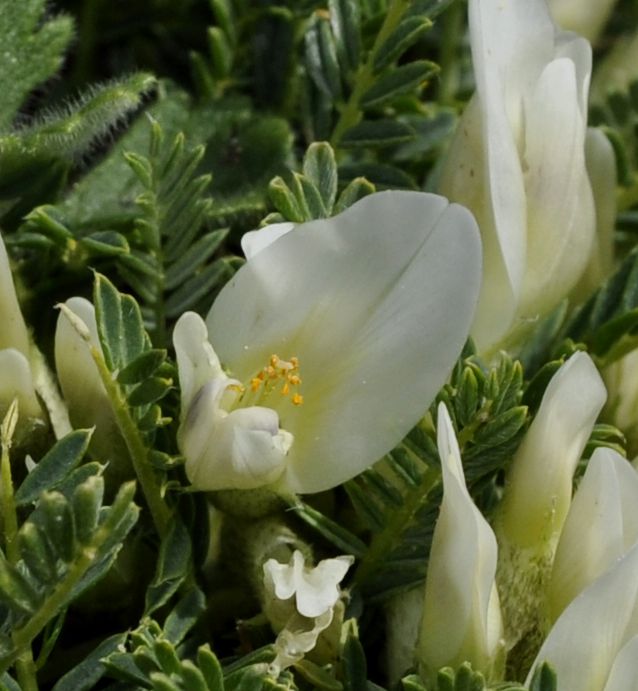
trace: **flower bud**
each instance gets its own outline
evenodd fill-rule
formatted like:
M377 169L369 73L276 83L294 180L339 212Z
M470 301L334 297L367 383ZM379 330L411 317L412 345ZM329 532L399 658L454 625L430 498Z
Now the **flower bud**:
M558 619L540 649L527 677L526 688L530 688L531 679L537 666L547 661L556 671L560 691L627 691L634 689L638 673L638 572L638 543L628 553L571 602Z
M558 30L551 20L544 0L469 0L470 35L477 91L464 112L443 168L439 190L446 196L467 206L477 218L483 242L483 281L472 333L481 352L492 352L505 342L517 345L532 322L551 311L575 286L587 265L593 244L596 221L592 191L585 164L585 142L588 88L591 69L591 48L585 40Z
M466 487L458 444L445 404L439 404L437 436L443 475L443 497L440 513L435 528L430 555L417 656L427 676L433 676L443 666L456 667L468 660L474 668L491 678L500 659L502 626L498 596L495 584L497 553L496 539L488 523L474 504Z
M592 582L608 569L638 541L638 474L628 461L613 450L599 447L593 454L573 500L558 543L548 589L549 611L550 617L553 622L571 601Z
M606 397L605 386L590 357L582 352L577 352L555 373L546 389L539 408L514 458L506 477L504 495L495 520L495 529L500 548L498 580L502 601L508 644L510 648L533 630L544 628L542 605L545 599L545 589L558 539L571 502L573 474Z
M314 567L306 566L304 556L296 549L287 565L271 558L263 565L264 581L263 607L265 613L278 635L275 645L277 656L272 665L272 672L276 673L300 660L316 647L320 635L329 628L337 616L338 624L343 621L343 610L342 594L339 585L354 560L353 556L342 556L321 561Z

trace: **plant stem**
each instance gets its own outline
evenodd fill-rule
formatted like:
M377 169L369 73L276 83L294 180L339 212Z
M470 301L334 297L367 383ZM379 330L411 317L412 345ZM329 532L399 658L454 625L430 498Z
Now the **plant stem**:
M105 363L101 353L91 344L91 352L110 401L112 405L118 427L124 439L131 458L132 464L147 504L151 513L158 535L162 538L166 536L170 522L171 514L161 495L161 491L149 462L146 447L141 438L137 427L130 415L127 405L122 399L119 386L113 378Z
M439 471L432 469L428 469L424 472L419 486L406 494L402 506L397 510L392 512L388 523L383 530L374 536L368 550L363 557L354 576L354 582L360 584L365 582L378 567L380 563L386 560L403 528L410 523L415 515L426 502L430 491L439 479L441 475ZM408 447L404 447L408 453L413 453Z
M5 548L7 559L12 566L16 565L20 558L20 554L17 541L18 525L10 461L10 451L13 436L18 419L18 406L17 399L14 399L7 412L0 428L1 458L2 507L5 539ZM36 670L30 645L26 645L16 660L16 670L20 687L24 691L38 691ZM14 632L12 639L17 648Z
M333 148L337 147L345 131L357 124L361 118L360 101L362 96L374 82L374 61L378 50L397 27L404 13L410 4L410 0L392 0L381 29L377 35L373 46L365 63L359 67L354 79L354 87L334 129L330 142Z
M459 79L458 45L463 23L463 6L459 0L455 1L442 16L443 31L439 56L440 73L439 90L439 102L444 105L453 103L455 94L458 88Z
M32 641L55 615L60 611L77 585L88 570L96 561L100 555L100 549L109 538L114 528L122 519L129 507L133 492L134 483L130 482L130 488L123 487L115 501L107 519L95 533L91 542L82 549L79 557L73 564L64 577L42 604L31 616L24 625L13 632L12 639L15 647L13 651L0 659L0 674L15 662L19 672L19 664L23 661ZM21 679L21 688L25 691L37 690L37 684L29 686L24 686ZM35 666L31 658L31 667L35 673ZM120 497L119 507L115 508Z

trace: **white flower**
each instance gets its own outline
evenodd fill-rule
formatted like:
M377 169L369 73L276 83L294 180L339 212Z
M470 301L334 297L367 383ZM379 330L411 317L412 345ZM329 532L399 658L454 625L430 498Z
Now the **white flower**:
M587 353L577 352L568 359L553 376L546 389L539 408L517 452L507 475L504 495L500 510L500 525L506 538L520 547L533 547L555 541L559 536L571 502L573 474L597 417L606 399L606 392L601 377Z
M611 449L599 448L593 454L570 507L556 551L548 593L551 620L555 620L567 605L587 586L608 569L638 541L638 474L627 460Z
M354 561L354 557L347 555L321 561L316 567L306 567L303 555L296 549L287 565L270 558L264 565L264 611L278 635L275 645L277 655L272 668L279 671L299 660L316 646L319 635L327 629L333 621L335 609L343 597L339 584Z
M590 357L582 352L577 352L555 373L546 389L540 406L514 458L506 477L504 495L494 522L499 545L499 566L497 576L505 625L508 650L527 635L546 628L546 588L558 540L571 502L573 474L606 397L604 385Z
M530 671L526 684L528 688L536 666L545 661L551 664L556 672L560 691L635 691L638 678L638 612L637 608L638 586L638 543L627 554L570 603L558 619L542 646Z
M91 440L91 450L103 461L109 461L109 476L114 482L131 473L128 451L119 431L109 399L89 347L102 351L99 339L94 306L83 297L72 297L65 302L57 321L54 345L56 370L64 399L68 407L70 420L74 428L84 428L95 427Z
M585 145L587 98L591 68L591 48L585 40L557 30L550 17L544 0L469 0L471 44L477 90L464 113L448 155L441 179L441 193L473 210L480 227L484 251L484 273L479 304L472 332L481 351L494 350L506 337L514 341L527 324L555 307L577 283L590 257L595 227L594 202L585 164Z
M594 42L602 30L614 7L616 0L548 0L549 8L555 21L563 28L574 32Z
M442 465L444 493L439 517L435 526L426 581L424 607L417 653L420 662L431 675L444 666L456 667L466 660L490 679L500 656L502 628L499 601L495 583L497 556L497 544L493 531L473 502L466 487L458 444L446 407L440 403L438 410L437 440Z
M36 386L30 362L31 348L27 329L18 302L7 253L1 235L0 238L0 316L2 320L2 329L0 329L0 418L4 416L13 399L18 399L19 420L31 418L35 419L43 417L42 409L36 395Z
M617 175L615 153L609 140L602 131L594 128L588 128L586 137L585 150L587 171L592 187L596 213L596 231L592 248L588 263L570 297L577 304L590 296L612 273L614 262L614 232L617 213L616 193L617 183Z
M249 260L218 296L204 324L193 312L182 315L173 332L183 401L179 440L189 478L196 490L249 489L275 483L280 490L309 493L333 487L361 472L390 450L418 421L447 376L464 343L473 314L480 277L480 248L476 226L469 212L439 196L412 192L384 192L366 197L338 216L299 225L291 232L280 233L281 227L267 228L246 238Z

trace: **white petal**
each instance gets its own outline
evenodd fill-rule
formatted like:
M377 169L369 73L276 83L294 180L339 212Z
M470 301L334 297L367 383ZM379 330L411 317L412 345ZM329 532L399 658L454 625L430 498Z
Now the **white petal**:
M526 683L528 687L536 665L546 661L552 665L557 674L561 691L600 691L604 686L617 654L628 637L638 633L632 620L638 589L638 544L627 555L583 592L570 604L557 621L545 641L528 676Z
M86 342L71 324L66 314L61 311L58 317L55 336L55 356L56 370L64 398L67 403L71 420L75 427L90 427L97 424L110 415L110 407L107 402L107 395L98 373L97 367ZM85 328L93 346L100 349L94 306L87 300L80 297L71 297L65 304L69 310L79 318L81 327Z
M247 232L241 237L241 247L247 260L251 260L256 254L267 247L280 237L293 230L296 224L289 222L271 224L261 229Z
M468 212L438 196L421 193L383 192L366 197L339 216L301 225L258 254L234 276L218 297L207 318L211 340L222 361L242 382L262 368L274 352L281 357L299 356L304 404L281 415L281 426L294 435L284 481L288 489L299 492L316 492L336 485L358 474L392 448L420 418L447 376L467 336L479 285L480 247L475 224Z
M466 660L470 661L475 669L488 672L494 650L487 645L499 637L490 632L492 640L488 642L488 628L490 601L496 591L494 584L497 554L496 540L490 526L473 503L465 485L458 448L453 429L445 406L440 404L438 416L438 443L443 473L444 494L439 517L435 527L429 561L418 657L431 672L447 665L455 666Z
M569 58L560 58L549 63L543 71L526 107L525 158L527 165L525 184L528 206L528 229L527 262L520 312L524 317L533 317L549 310L572 289L582 274L589 259L594 240L595 226L595 209L584 157L585 118L580 109L574 63Z
M217 378L213 380L200 389L188 410L187 416L179 430L179 443L186 460L186 472L191 485L198 490L241 489L252 489L275 482L283 472L287 453L291 440L279 430L277 413L273 409L258 407L237 409L228 414L220 410L219 401L228 382L233 380Z
M586 138L586 167L593 194L596 213L596 233L588 265L585 270L576 289L575 300L585 300L609 276L613 268L614 238L613 240L616 216L616 196L617 176L614 150L608 138L598 129L588 128Z
M288 565L279 562L275 559L270 559L265 562L263 567L265 577L267 584L271 584L272 590L277 598L281 600L287 600L295 594L299 580L301 577L304 564L304 558L302 554L299 550L295 550Z
M517 452L507 477L504 497L501 506L502 526L508 539L520 547L540 546L558 534L564 522L571 498L573 474L597 417L606 399L604 384L590 357L582 352L577 352L569 358L552 378L545 392L539 409Z
M8 257L4 243L0 234L0 316L2 320L2 328L0 332L0 349L15 348L28 358L29 355L29 337L19 305L17 298Z
M560 26L583 36L592 42L598 37L614 6L616 0L597 0L593 2L581 0L549 0L548 4L553 17Z
M605 687L603 691L638 691L638 635L635 635L626 643L617 655Z
M2 417L14 399L18 398L18 411L19 419L36 418L42 418L42 411L36 395L33 379L29 363L23 353L14 348L8 348L0 351L0 408Z
M574 497L557 547L549 589L550 611L553 620L585 588L615 563L638 539L638 474L625 458L610 449L599 448L594 453Z
M297 608L300 613L307 617L317 617L334 607L341 595L339 584L354 561L352 556L342 556L335 558L322 560L314 568L307 570L298 586L296 597Z
M206 325L199 315L193 312L185 312L178 320L173 331L173 338L179 374L182 416L186 415L190 405L200 389L208 382L213 379L225 376L215 352L209 341Z

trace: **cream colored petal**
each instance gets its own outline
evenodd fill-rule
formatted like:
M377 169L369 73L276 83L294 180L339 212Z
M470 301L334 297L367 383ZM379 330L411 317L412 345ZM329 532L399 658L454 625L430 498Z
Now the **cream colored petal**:
M498 616L498 610L490 612L490 600L496 593L494 584L497 554L496 540L492 530L472 501L465 485L457 441L445 405L439 405L437 433L443 474L444 495L433 538L426 581L425 596L418 653L421 662L431 673L446 665L456 666L465 661L470 661L475 669L488 673L495 650L488 646L501 636L494 637L487 624L494 624L494 615Z
M0 349L15 348L28 358L29 354L29 339L27 329L19 305L12 276L9 260L4 243L0 234L0 317L2 321L2 329L0 333Z
M250 231L244 234L241 239L241 247L247 260L251 260L258 252L266 248L276 240L291 231L296 225L290 222L272 224L258 230Z
M574 62L566 58L560 58L547 65L529 99L526 110L525 160L527 164L525 183L528 206L527 266L519 312L523 317L530 318L541 316L555 306L576 284L588 263L594 241L595 227L595 212L591 188L585 167L584 142L586 123L579 106Z
M507 475L505 492L501 506L501 526L507 539L520 547L540 546L558 535L564 522L571 499L573 474L597 417L606 399L606 391L601 378L590 357L582 352L577 352L568 359L553 377L546 390L539 409L518 450Z
M466 210L432 194L404 192L383 192L366 197L335 218L305 223L267 247L245 265L221 292L207 318L211 340L222 362L243 382L260 370L274 353L283 358L299 357L303 406L277 405L282 426L296 438L289 454L283 485L294 492L315 492L337 485L362 471L393 447L420 418L447 376L466 339L478 292L480 265L480 247L475 222Z
M3 417L14 398L18 400L18 413L20 421L29 418L42 418L42 410L36 395L33 379L28 360L21 352L14 348L8 348L0 351L0 409Z
M65 313L61 311L57 321L54 346L56 370L64 398L69 408L69 414L73 425L77 428L99 425L108 418L112 418L106 392L87 343L79 334ZM86 329L92 345L100 350L94 306L87 300L80 297L72 297L66 301L65 305L80 321L80 326Z
M617 0L597 0L593 3L589 0L548 0L549 8L556 22L563 28L574 32L593 42L597 39L612 11Z
M606 684L603 691L638 691L638 635L634 635L622 648L616 657Z
M314 568L306 569L297 587L296 600L298 612L307 617L317 617L335 606L340 597L341 593L339 586L355 559L350 556L342 556L320 561Z
M632 620L638 592L638 544L614 566L577 597L567 608L559 618L544 642L531 669L526 682L528 689L535 667L544 661L550 662L557 674L561 691L599 691L604 688L617 655L626 641L637 633L636 622Z
M290 440L283 437L279 430L277 413L273 409L256 407L237 409L227 414L219 409L220 388L225 389L228 380L215 379L201 388L188 410L188 414L179 431L180 448L186 459L186 472L191 485L196 489L210 491L222 489L253 489L275 482L283 472Z
M638 474L626 459L610 449L599 448L594 453L574 497L557 548L549 588L549 600L551 617L554 621L567 605L585 588L615 563L638 539Z
M184 417L197 393L206 383L215 378L226 378L215 352L209 341L206 325L199 315L193 312L185 312L178 320L173 331L173 342L175 348L180 384L182 416Z

